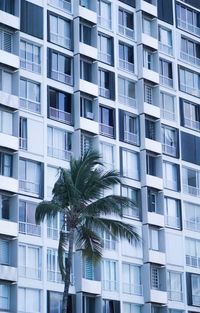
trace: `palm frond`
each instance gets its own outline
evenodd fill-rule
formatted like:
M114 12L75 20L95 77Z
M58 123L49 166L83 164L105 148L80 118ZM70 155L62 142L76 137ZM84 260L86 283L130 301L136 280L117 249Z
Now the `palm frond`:
M35 216L36 223L38 224L43 221L46 216L50 216L54 217L57 213L62 211L62 208L55 203L54 203L51 201L43 201L39 203L36 209Z
M65 254L67 250L68 246L68 240L69 238L68 233L61 231L60 232L59 242L58 249L58 262L61 274L63 281L65 280L66 271L65 264Z

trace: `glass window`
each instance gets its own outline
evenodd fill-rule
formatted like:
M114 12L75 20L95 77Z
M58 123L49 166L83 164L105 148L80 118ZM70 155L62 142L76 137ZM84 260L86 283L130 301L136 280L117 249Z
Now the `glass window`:
M25 69L29 71L37 73L41 73L41 54L40 47L34 44L21 40L20 43L20 66Z
M118 14L118 18L119 28L118 26L119 33L128 37L133 38L134 36L134 18L133 13L128 12L124 10L121 8L119 8Z
M23 159L20 159L19 162L19 189L22 191L29 192L34 194L39 195L41 191L40 189L41 185L41 167L40 163L35 162Z
M123 302L123 311L121 312L126 313L141 313L141 306L133 303Z
M9 311L10 309L10 285L6 284L0 283L0 309L4 311L5 309L5 311Z
M123 263L122 266L122 279L123 293L138 295L142 295L141 277L140 268L141 267L131 264L127 263Z
M122 161L121 165L122 175L125 177L137 180L139 180L139 167L138 154L134 152L128 150L122 149Z
M37 113L40 113L40 108L41 110L40 103L40 84L39 84L35 82L20 78L20 107L23 109Z
M20 145L20 149L27 150L27 138L28 140L27 132L27 118L21 117L20 116L19 129L19 135Z
M197 268L200 268L199 260L200 258L200 240L190 238L186 238L186 242L185 240L186 246L186 265Z
M89 62L84 60L80 60L80 78L89 82L92 82L92 63Z
M172 301L176 301L180 302L183 301L182 283L182 273L169 271L167 273L167 283L168 295L168 299Z
M48 126L48 145L47 149L48 155L49 156L60 159L69 161L71 158L71 133L69 133L61 129L56 128Z
M104 290L113 291L117 291L118 288L117 283L118 279L117 270L117 261L110 260L106 259L105 258L102 262L102 270L103 278L102 276L103 284L103 288Z
M35 213L37 204L31 202L20 200L19 203L19 232L22 233L34 236L40 236L41 234L41 229L40 225L36 225L35 217Z
M120 77L118 77L118 99L120 103L136 108L136 102L135 87L135 83L127 79Z
M112 64L113 60L113 43L111 38L102 34L103 33L98 33L98 57L100 61L110 64Z
M19 276L37 280L41 280L41 248L40 248L36 246L31 246L23 244L19 244L18 267L19 265Z
M80 23L80 42L82 42L88 45L92 45L92 27L88 24L86 24Z
M162 137L162 147L163 153L164 153L171 156L177 156L177 144L178 140L177 135L178 137L177 131L176 129L165 126L162 126L161 131L162 129L161 139Z
M81 116L85 118L93 120L94 119L93 104L93 99L88 96L89 97L85 96L81 96L80 100L81 112Z
M133 47L121 42L119 42L119 67L128 71L134 72L134 49Z
M71 25L70 21L61 18L57 16L51 15L49 17L49 24L50 28L49 37L51 42L64 47L64 48L71 49Z
M184 68L180 67L179 70L179 74L180 90L187 93L195 96L199 96L200 94L200 77L198 73L188 70Z
M191 279L192 295L192 305L199 306L200 306L200 292L199 294L200 288L200 275L195 274L191 274Z
M4 70L1 70L0 73L1 87L3 92L4 91L6 93L10 94L14 93L12 92L13 90L12 91L13 82L12 84L13 75L12 73Z
M71 126L72 120L72 98L71 94L63 92L60 91L52 88L49 88L48 92L49 94L49 116L52 120L53 119L57 120L66 124L70 124Z
M165 188L173 190L178 191L179 187L178 178L178 166L175 164L169 162L165 162L164 160L163 165L163 172L164 186Z
M7 111L2 111L1 109L0 114L0 132L10 135L13 135L13 115L12 113Z
M102 0L98 0L97 6L98 18L98 23L99 23L101 27L109 29L111 29L112 25L111 14L111 4L109 2Z
M185 216L186 220L185 223L185 227L190 230L199 232L200 230L200 207L199 205L186 202L184 203L185 209Z
M149 229L150 243L150 249L154 250L159 251L159 238L160 234L159 233L159 229L150 227Z
M18 296L18 310L21 312L28 312L32 313L37 312L37 313L41 312L41 303L40 294L40 290L35 289L23 288L20 287L18 290L19 291Z
M152 35L152 31L151 20L147 18L143 18L142 23L143 21L143 33L144 33L150 36Z
M11 177L12 177L12 173L13 169L12 168L13 156L9 154L1 152L0 153L0 175Z
M108 143L104 142L100 142L100 151L102 158L103 163L106 167L107 168L114 169L114 155L115 149L114 145L112 145Z
M180 204L179 200L167 197L165 197L164 200L165 218L165 224L173 228L179 228L180 230L181 224L181 219Z
M169 120L170 120L174 121L176 118L175 103L174 98L175 100L174 96L163 92L161 92L160 95L160 102L161 114L162 118Z
M164 85L166 85L170 87L173 87L173 78L172 67L172 63L162 59L161 58L159 62L160 68L160 83Z
M72 62L71 58L59 53L52 51L51 52L51 71L50 76L51 78L70 85L72 84L72 73L71 62Z

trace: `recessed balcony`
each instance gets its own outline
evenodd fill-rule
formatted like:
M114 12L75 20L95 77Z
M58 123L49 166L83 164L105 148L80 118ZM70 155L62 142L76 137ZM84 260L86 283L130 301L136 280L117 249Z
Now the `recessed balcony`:
M5 92L1 90L0 91L0 103L3 105L7 106L11 108L18 109L19 107L19 98L16 96Z
M151 289L150 292L150 302L162 304L167 304L167 293L168 292L159 290L153 289Z
M19 17L16 16L12 14L6 13L8 12L2 11L0 9L0 19L1 23L15 29L19 30L20 28L20 22Z
M0 234L2 234L6 236L17 237L18 233L18 228L17 223L13 222L9 220L4 219L0 219Z
M17 137L10 135L0 132L0 142L2 147L5 147L16 151L17 149L18 151L19 146L18 137Z
M150 1L141 0L140 9L145 12L151 15L156 17L157 15L157 0L148 0Z
M2 190L6 190L10 192L17 193L18 193L18 180L14 178L0 175L0 189Z
M97 134L99 133L99 127L98 122L97 122L93 120L88 118L80 117L80 121L79 128L85 131L91 132ZM92 112L88 112L86 113L90 113Z
M98 95L98 85L82 79L79 80L79 85L80 91L85 93L93 95L95 97L99 96Z
M72 114L69 112L64 111L56 108L50 107L49 108L49 118L53 119L60 122L70 125L72 124Z
M9 266L10 265L4 265L0 264L0 280L3 280L15 282L17 281L17 268ZM1 297L0 299L1 301Z
M101 293L101 281L91 280L83 278L82 279L82 292L91 293L91 294L100 295Z

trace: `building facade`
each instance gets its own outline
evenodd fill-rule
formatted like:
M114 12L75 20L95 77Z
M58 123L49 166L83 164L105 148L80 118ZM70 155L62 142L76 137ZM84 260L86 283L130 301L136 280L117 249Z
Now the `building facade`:
M132 197L136 206L124 210L124 220L136 226L143 239L141 246L135 247L125 242L117 241L106 233L102 235L104 246L102 264L95 265L88 259L82 258L80 250L74 254L70 291L70 306L74 313L191 313L200 312L200 73L200 2L196 0L100 0L0 0L0 311L14 313L60 313L63 287L57 260L57 251L60 226L64 217L60 215L39 225L35 224L35 208L42 199L51 200L53 186L57 178L58 167L68 168L71 157L79 157L89 149L99 150L108 169L118 169L123 179L123 184L111 192Z

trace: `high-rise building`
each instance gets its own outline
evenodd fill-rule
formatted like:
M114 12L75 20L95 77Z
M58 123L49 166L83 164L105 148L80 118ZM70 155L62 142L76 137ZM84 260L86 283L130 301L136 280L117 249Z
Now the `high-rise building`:
M200 312L200 9L199 0L16 0L0 0L0 311L10 313L60 313L63 287L57 259L57 251L60 226L64 217L60 215L39 225L35 224L35 208L42 199L51 199L53 185L57 178L58 167L68 168L71 157L78 157L89 149L99 149L106 167L119 170L123 179L123 184L111 192L130 196L137 205L124 211L124 220L136 226L143 239L141 246L135 247L126 242L116 240L106 233L102 235L104 246L102 263L96 264L81 257L81 251L74 253L70 292L70 305L75 313L189 313Z

